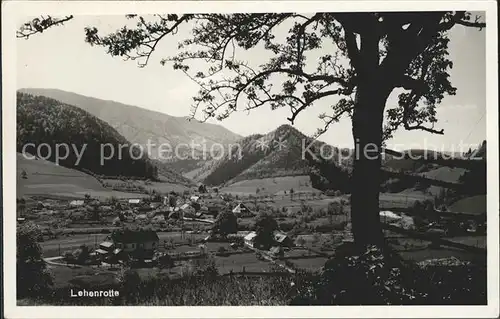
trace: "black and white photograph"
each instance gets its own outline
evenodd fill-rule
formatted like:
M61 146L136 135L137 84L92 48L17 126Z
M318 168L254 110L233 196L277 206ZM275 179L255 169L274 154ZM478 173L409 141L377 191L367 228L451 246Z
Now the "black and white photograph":
M333 317L400 316L495 317L499 315L498 272L498 102L497 11L495 1L453 2L357 1L252 1L79 2L13 1L2 4L2 159L5 316L9 318L138 317Z

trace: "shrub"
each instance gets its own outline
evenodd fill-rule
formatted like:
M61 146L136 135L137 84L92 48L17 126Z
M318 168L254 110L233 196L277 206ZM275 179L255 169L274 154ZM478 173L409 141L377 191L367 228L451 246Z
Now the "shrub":
M221 246L220 246L217 251L217 255L222 256L226 255L227 253L227 251L225 247Z
M123 296L127 303L133 302L137 302L138 294L139 290L137 289L141 282L141 279L137 271L133 270L123 267L117 276L117 280L120 287L120 295Z
M71 251L65 251L63 254L63 260L68 263L74 263L75 261L75 259Z
M162 254L158 259L158 264L159 268L172 268L174 265L174 261L172 258L169 254Z
M406 290L402 284L401 273L398 268L389 267L386 259L382 252L375 247L368 247L368 249L360 254L346 253L352 249L339 250L335 257L327 261L323 271L313 283L299 286L297 295L292 299L292 304L327 304L360 305L400 304L410 302L417 294L411 289Z
M333 215L337 215L339 211L340 204L337 202L329 202L327 210L328 214Z
M53 282L50 274L47 269L46 264L42 257L42 250L40 246L37 242L37 237L41 236L40 230L35 224L27 223L29 224L18 225L16 233L17 238L16 242L17 246L16 270L17 278L17 298L30 297L38 297L46 294Z
M345 230L346 227L348 222L346 221L342 221L342 222L335 224L334 223L332 227L333 229L334 230L339 230L337 231Z

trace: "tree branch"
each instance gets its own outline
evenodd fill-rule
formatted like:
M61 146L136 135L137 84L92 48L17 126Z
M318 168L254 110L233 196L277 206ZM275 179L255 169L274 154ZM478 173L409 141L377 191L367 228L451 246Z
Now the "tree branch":
M341 91L337 89L338 90L332 90L316 93L310 96L307 96L305 100L300 107L296 109L292 109L292 116L287 118L291 123L293 125L295 119L299 113L309 106L315 101L324 97L333 95L340 94Z
M475 16L475 22L468 21L470 20L470 14L465 11L459 11L451 16L445 18L446 20L439 25L439 31L447 31L457 24L462 26L478 28L481 30L486 27L486 22L480 22L481 16Z
M344 114L349 113L349 114L353 111L354 107L354 102L351 98L350 100L342 99L337 102L337 104L332 107L335 111L333 115L327 115L323 113L319 117L324 123L324 128L318 128L317 132L314 134L313 138L316 139L326 132L332 124L337 123Z
M194 15L186 14L179 17L176 15L167 15L167 18L157 15L161 22L149 23L139 16L138 29L130 29L124 27L113 34L103 37L99 37L97 28L93 27L85 27L86 36L85 41L90 44L106 47L109 54L113 56L123 56L127 60L137 60L138 66L142 68L146 66L151 56L159 42L166 36L170 34L175 34L179 26L183 23L191 19ZM131 54L132 49L136 51L135 55ZM127 17L134 18L134 14ZM171 26L166 25L170 22Z
M416 79L406 75L402 76L399 81L395 83L395 87L401 87L407 90L412 90L415 92L422 92L427 87L426 83L423 79L426 73L425 69L422 76L418 79Z
M41 18L36 18L31 21L24 24L16 32L16 38L23 38L28 39L32 35L38 33L42 33L46 30L54 26L61 25L70 20L73 19L73 15L72 15L59 19L48 16L45 19L42 15Z
M424 126L421 124L419 124L411 126L406 123L404 123L404 126L406 130L420 130L435 134L443 135L444 133L444 129L438 130L434 129L433 126L429 128L429 127Z

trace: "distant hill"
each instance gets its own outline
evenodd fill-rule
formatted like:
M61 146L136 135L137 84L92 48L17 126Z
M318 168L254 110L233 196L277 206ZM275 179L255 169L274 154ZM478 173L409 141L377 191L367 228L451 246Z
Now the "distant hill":
M225 145L242 137L219 125L190 121L185 117L176 117L130 105L123 104L118 102L99 99L78 94L55 89L30 88L18 90L22 92L44 96L58 100L64 103L76 106L88 112L94 116L106 122L130 142L145 145L150 141L151 147L151 158L158 158L158 145L163 144L167 145L174 149L178 147L179 153L183 156L191 155L192 151L190 145L194 145L197 152L203 148L195 144L205 143L207 150L215 143L219 143ZM172 161L178 161L174 157Z
M32 143L37 146L47 144L51 148L40 148L40 153L36 154L35 147L30 147L25 150L54 163L56 160L56 144L66 144L70 150L67 158L58 160L61 166L72 168L89 173L110 176L122 176L155 179L161 175L165 180L188 183L187 179L170 170L160 163L155 163L137 149L130 150L128 141L113 128L105 122L79 108L45 96L36 96L18 92L17 97L17 151L22 152L25 145ZM115 151L114 156L109 156L111 147L106 148L105 154L110 159L104 158L101 165L101 145L112 145ZM66 154L66 149L61 148L61 157ZM77 152L83 151L79 163ZM117 150L121 147L121 153Z
M333 188L345 190L348 188L349 176L344 163L339 163L339 149L309 138L290 125L283 125L265 135L260 134L252 135L235 142L231 152L226 150L227 156L207 163L193 174L193 178L209 185L231 184L239 181L288 176L298 176L309 175L314 188L321 189ZM320 156L320 150L323 145L323 156Z

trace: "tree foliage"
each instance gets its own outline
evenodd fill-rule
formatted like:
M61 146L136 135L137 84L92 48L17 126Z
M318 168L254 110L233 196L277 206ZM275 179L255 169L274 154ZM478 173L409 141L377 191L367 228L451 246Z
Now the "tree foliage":
M230 211L227 210L220 213L219 214L214 224L212 229L214 233L219 234L223 236L227 236L229 234L236 233L238 229L237 217Z
M484 28L485 24L478 16L473 22L470 12L395 12L373 13L320 13L305 15L296 13L156 15L152 18L133 15L126 16L137 21L135 28L124 27L109 35L101 36L96 27L86 27L86 39L88 43L105 47L109 54L137 60L139 66L146 66L158 43L167 35L174 34L182 26L189 25L192 36L182 40L178 44L180 54L162 59L162 64L171 63L174 68L188 74L200 84L199 94L194 98L193 115L202 107L203 120L212 117L225 118L237 110L240 104L247 111L268 103L273 108L288 107L292 110L289 120L293 123L298 114L318 100L332 96L332 113L323 115L327 127L338 120L343 114L351 115L355 102L353 94L360 85L369 60L378 59L380 75L391 89L401 88L406 91L400 94L398 106L387 111L388 123L385 133L388 138L400 125L409 130L424 130L436 133L443 133L433 128L436 121L435 107L446 94L455 94L456 90L449 81L449 71L453 65L448 56L448 31L456 25ZM237 59L236 53L254 48L265 49L269 54L269 59L258 68L253 67L246 61ZM379 44L377 52L365 52L356 44L359 40L363 42L372 40ZM202 60L205 71L193 70L193 60ZM272 80L280 74L281 85L277 85ZM285 36L278 36L280 28L288 31ZM324 49L329 45L333 49L325 54Z
M46 30L50 28L55 26L62 25L66 22L73 19L73 15L66 16L61 18L54 17L50 16L43 16L35 18L34 19L23 24L16 33L16 38L22 38L27 39L31 36L38 33L42 33Z
M261 247L265 249L269 249L273 245L275 241L274 237L274 233L278 228L278 224L274 217L266 213L262 213L257 217L254 228L256 233L255 242L256 247Z
M52 278L47 269L46 264L42 257L42 251L40 246L37 241L41 236L41 232L38 226L32 223L27 223L17 226L17 253L16 257L17 267L16 271L17 277L17 294L18 298L29 297L35 297L40 293L49 288L52 284Z

